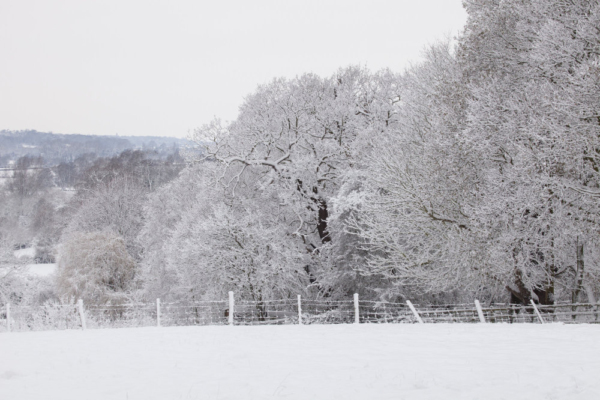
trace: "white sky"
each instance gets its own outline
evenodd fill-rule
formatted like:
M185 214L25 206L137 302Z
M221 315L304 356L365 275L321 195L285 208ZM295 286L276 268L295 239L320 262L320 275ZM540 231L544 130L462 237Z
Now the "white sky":
M368 1L306 0L189 1L185 0L156 1L152 0L0 0L0 129L32 129L62 133L141 135L185 137L189 131L210 121L216 116L226 120L234 120L245 95L255 90L256 86L281 76L292 77L310 71L327 77L341 67L360 64L375 70L388 67L398 72L419 59L422 47L446 36L455 36L463 27L467 17L460 0L372 0Z

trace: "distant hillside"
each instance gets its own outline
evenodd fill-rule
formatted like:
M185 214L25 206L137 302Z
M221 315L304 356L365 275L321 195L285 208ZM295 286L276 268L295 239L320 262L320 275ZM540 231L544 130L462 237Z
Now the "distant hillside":
M46 166L56 165L65 162L70 162L85 154L93 154L98 157L110 157L118 154L125 150L131 149L154 150L160 153L172 153L175 148L189 147L193 143L185 139L162 137L143 136L139 137L131 136L99 136L75 134L58 134L28 130L16 131L0 130L0 167L6 167L20 157L25 156L42 156Z

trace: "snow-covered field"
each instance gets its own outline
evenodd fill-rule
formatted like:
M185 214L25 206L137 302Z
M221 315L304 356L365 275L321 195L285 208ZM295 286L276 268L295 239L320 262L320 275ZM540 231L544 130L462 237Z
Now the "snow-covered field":
M600 399L600 325L545 325L439 324L433 325L383 324L377 325L246 326L215 326L0 333L0 399L88 400L97 399L413 399Z
M33 276L44 277L52 276L56 271L57 266L54 262L50 264L28 264L26 271L29 275Z
M26 268L22 271L31 276L46 277L53 275L56 271L57 267L55 263L49 264L27 264ZM14 251L14 256L19 259L22 258L26 258L33 259L36 251L34 247L27 248L21 249ZM2 271L0 268L0 276Z

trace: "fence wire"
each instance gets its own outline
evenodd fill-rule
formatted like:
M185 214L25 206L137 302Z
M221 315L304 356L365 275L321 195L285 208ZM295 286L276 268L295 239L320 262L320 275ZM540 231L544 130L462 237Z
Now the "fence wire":
M232 317L234 325L319 324L341 324L354 323L357 317L354 300L320 300L302 299L299 307L297 298L265 301L236 300ZM82 329L81 317L76 303L63 304L49 302L39 306L10 305L10 324L13 331ZM108 328L157 326L157 303L128 303L122 304L84 305L84 315L88 328ZM160 303L160 326L224 325L229 323L230 313L228 300ZM418 320L406 303L400 303L360 300L358 304L358 323L414 323ZM600 305L588 303L558 303L553 305L536 305L544 322L577 323L600 323ZM474 303L440 305L414 305L423 323L479 323L480 319ZM533 306L495 303L482 305L483 316L487 323L541 323ZM0 310L0 331L6 331L8 322L5 308Z
M11 330L16 331L51 330L78 329L82 327L80 317L77 310L77 306L73 304L45 303L46 304L30 306L11 305L10 312L10 320ZM0 311L0 331L7 331L7 320L6 309Z

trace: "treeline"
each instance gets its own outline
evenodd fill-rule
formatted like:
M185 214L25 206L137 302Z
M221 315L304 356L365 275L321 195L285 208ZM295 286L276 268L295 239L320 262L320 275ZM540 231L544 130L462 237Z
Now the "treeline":
M236 120L227 126L217 120L196 130L191 139L205 148L202 156L188 155L189 165L174 178L144 185L120 175L78 192L78 206L61 233L57 295L83 299L87 302L124 301L128 298L178 300L223 299L230 289L244 299L259 301L296 297L337 299L359 292L362 299L399 300L406 298L423 303L455 302L477 298L483 301L550 304L560 300L595 302L600 292L598 225L600 214L600 4L596 1L467 0L468 23L456 42L436 44L424 50L424 61L401 73L386 70L374 73L362 68L346 68L327 78L309 74L293 79L276 79L247 97Z
M39 132L35 130L24 130L18 131L0 130L0 168L8 168L19 158L24 156L41 157L46 167L54 166L61 163L70 163L82 158L106 158L115 156L126 150L136 150L151 151L163 158L174 152L178 148L189 146L190 142L184 139L161 137L101 136L74 134L59 134L47 132Z
M212 163L171 183L151 200L183 212L165 222L157 208L147 222L156 228L141 230L148 237L160 231L160 238L152 248L154 256L142 263L148 275L144 284L158 296L211 297L231 289L257 301L300 294L333 297L359 292L363 298L398 300L408 297L426 302L448 302L475 298L526 303L532 299L546 304L560 300L596 302L600 279L598 230L600 185L600 6L597 1L519 1L472 0L464 3L470 18L457 42L434 45L424 51L425 61L400 74L385 70L374 74L358 67L341 70L329 79L308 74L291 80L279 79L261 87L244 101L238 119L226 127L217 121L194 132L196 143L213 143L205 149ZM195 187L188 200L166 196Z
M21 301L36 302L41 298L59 300L55 280L39 279L28 273L25 263L55 263L60 250L73 230L87 229L105 231L115 229L121 235L137 235L136 231L126 232L109 223L114 220L126 225L130 214L141 213L146 197L158 187L175 178L185 163L177 148L166 156L155 151L128 150L109 158L98 157L94 154L78 157L75 161L48 167L42 157L24 156L17 159L2 180L0 187L0 300L5 303L11 299L17 304ZM16 259L13 252L28 248L31 258ZM97 212L97 207L102 207L103 215L93 214L98 220L94 220L91 213Z

